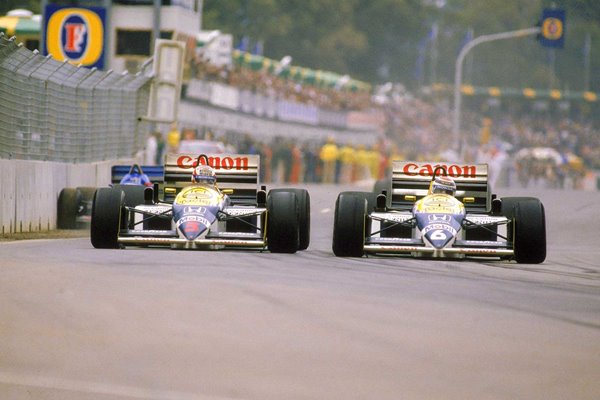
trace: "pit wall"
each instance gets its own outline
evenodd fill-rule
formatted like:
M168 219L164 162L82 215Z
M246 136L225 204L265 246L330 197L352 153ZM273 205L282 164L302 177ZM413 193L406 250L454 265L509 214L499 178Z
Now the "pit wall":
M116 164L128 164L141 161L133 159L82 164L21 160L10 160L0 159L0 234L43 231L56 229L58 197L62 188L84 186L103 187L109 185L111 178L111 167Z

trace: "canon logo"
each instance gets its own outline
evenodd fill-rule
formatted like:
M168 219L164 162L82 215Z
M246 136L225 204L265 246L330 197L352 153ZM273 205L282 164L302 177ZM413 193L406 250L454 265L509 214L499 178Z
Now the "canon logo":
M423 176L432 176L434 171L438 167L444 168L438 174L453 177L459 177L476 178L476 166L472 165L467 165L463 166L457 165L445 165L439 164L435 165L429 164L423 164L419 165L414 163L409 163L403 166L403 171L405 175L412 176L420 175ZM443 173L445 169L446 173Z
M221 157L215 156L213 157L208 157L208 164L215 169L232 170L248 170L249 161L248 157ZM177 159L177 167L183 169L191 169L195 167L197 163L197 159L186 155L187 156L182 156ZM201 158L199 163L206 165L205 159Z

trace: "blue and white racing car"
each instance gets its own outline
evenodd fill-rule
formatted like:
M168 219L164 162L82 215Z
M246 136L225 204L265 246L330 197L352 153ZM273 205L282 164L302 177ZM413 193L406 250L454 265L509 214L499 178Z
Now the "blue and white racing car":
M544 207L539 199L531 197L510 197L498 198L491 192L488 181L487 164L463 165L439 163L394 161L391 182L384 188L378 185L379 192L343 192L338 195L335 211L332 248L335 255L342 257L360 257L366 254L394 254L425 258L462 259L468 257L481 257L514 260L519 263L542 263L546 257L546 232ZM455 185L451 194L431 190L438 177L449 177L450 185Z
M98 189L95 194L91 213L91 242L95 248L123 248L129 246L162 246L178 249L197 249L250 248L280 253L292 253L308 248L310 239L310 198L306 189L272 189L267 194L266 187L258 184L260 160L258 155L217 154L212 155L170 154L166 157L162 182L151 187L142 188L142 198L134 203L126 202L127 194L122 186ZM213 175L205 179L209 175L201 171L204 165Z

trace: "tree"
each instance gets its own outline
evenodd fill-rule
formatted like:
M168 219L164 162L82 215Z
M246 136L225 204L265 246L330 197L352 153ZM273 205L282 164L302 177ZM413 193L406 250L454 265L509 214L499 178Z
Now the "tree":
M20 9L26 9L31 11L38 15L41 11L41 4L39 0L2 0L0 3L0 15L6 15L10 10L22 8Z
M402 82L409 87L416 87L415 75L418 69L430 76L424 81L453 82L455 61L467 31L471 28L476 36L532 27L539 21L543 8L553 3L565 8L567 14L566 47L555 52L556 60L552 65L549 61L550 50L540 46L534 36L485 44L472 51L472 72L465 77L468 83L484 86L548 87L553 81L557 88L582 90L582 54L586 35L590 34L592 47L592 89L600 90L599 56L600 52L600 2L596 0L535 0L526 2L513 0L448 0L444 3L416 0L204 0L204 27L233 33L238 41L245 35L253 41L263 40L266 56L277 59L287 55L292 55L294 65L348 74L354 78L373 82L392 81ZM430 36L437 31L435 40Z

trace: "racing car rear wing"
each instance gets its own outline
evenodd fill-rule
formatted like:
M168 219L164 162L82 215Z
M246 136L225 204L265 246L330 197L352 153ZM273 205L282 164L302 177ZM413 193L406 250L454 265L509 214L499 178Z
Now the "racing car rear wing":
M444 167L446 175L453 178L457 186L456 197L465 204L466 210L472 212L485 212L491 209L491 193L488 181L488 169L487 164L460 164L402 161L393 161L392 171L391 209L409 209L413 207L415 201L427 195L433 174L437 167ZM440 170L437 174L445 175Z
M151 165L145 166L143 165L140 167L143 171L153 183L158 183L163 182L164 176L164 167L162 166ZM112 184L119 184L124 176L130 172L131 165L116 165L111 167L111 180Z
M257 191L259 187L260 159L259 155L221 154L207 154L209 165L215 169L217 184L220 189L230 189L234 192L229 196L235 203L255 204ZM175 188L175 193L179 192L182 188L190 185L192 172L198 161L198 154L168 154L165 159L164 176L164 187ZM165 201L169 201L169 197L165 191ZM201 162L205 162L202 158Z

